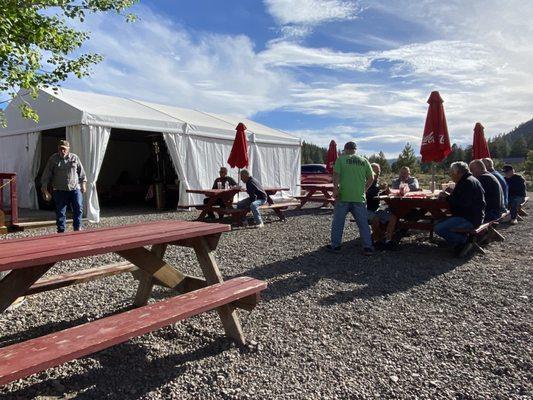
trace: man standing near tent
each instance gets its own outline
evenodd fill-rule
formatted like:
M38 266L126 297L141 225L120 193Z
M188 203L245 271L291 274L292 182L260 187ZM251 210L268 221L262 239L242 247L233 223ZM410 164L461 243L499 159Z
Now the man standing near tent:
M41 180L42 185L41 190L46 200L53 198L55 204L57 232L62 234L66 228L66 211L69 204L73 212L73 227L74 231L79 231L81 227L83 208L83 194L86 190L86 183L87 181L84 169L77 155L69 152L70 148L69 142L65 140L60 140L58 147L58 152L52 155L48 161L44 170ZM53 189L52 195L47 191L50 184Z
M366 201L365 193L371 185L374 179L373 171L368 160L355 154L357 145L353 142L347 142L344 147L344 154L337 159L334 166L333 179L333 195L336 200L331 232L331 244L327 246L328 250L334 252L340 251L346 216L350 212L356 221L363 244L363 255L371 255L373 251L370 228L368 224Z
M241 180L246 184L246 190L249 196L248 198L242 200L237 203L237 209L245 209L249 207L254 217L256 228L263 228L264 226L261 215L259 211L260 206L266 203L267 199L267 195L260 183L256 179L252 177L246 169L242 169L240 173ZM247 224L246 215L243 218L243 223L246 227Z

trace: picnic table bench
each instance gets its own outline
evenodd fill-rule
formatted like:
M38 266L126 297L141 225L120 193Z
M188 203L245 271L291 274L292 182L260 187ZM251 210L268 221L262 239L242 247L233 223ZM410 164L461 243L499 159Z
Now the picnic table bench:
M193 207L201 211L198 220L202 220L209 212L217 213L219 216L228 215L232 216L233 222L240 226L242 218L250 212L250 208L242 209L233 208L233 200L235 195L241 192L245 192L245 190L239 187L227 189L188 189L187 192L194 194L202 194L208 198L208 202L205 204L190 205L186 207ZM292 206L298 206L300 203L288 202L275 203L271 196L281 191L288 190L290 188L263 188L267 194L267 203L258 208L262 210L273 210L282 222L286 219L282 212ZM221 207L219 204L223 204Z
M332 182L327 184L302 184L300 189L306 190L306 194L302 196L298 196L294 197L301 202L296 209L300 209L308 202L317 202L322 204L322 206L326 206L330 204L334 204L335 200L333 196L333 186Z
M242 277L224 282L213 254L222 233L231 230L229 226L186 221L161 221L149 223L98 229L28 238L0 241L0 271L10 271L0 282L0 312L4 311L20 296L33 294L125 272L134 273L139 282L134 304L138 308L95 321L27 341L0 348L0 385L10 382L81 356L87 355L197 314L216 309L227 335L241 345L245 340L236 308L252 310L259 301L259 293L266 288L266 283L252 278ZM119 255L128 261L116 264L39 280L56 262L103 254L112 252ZM187 275L167 263L163 258L168 245L193 247L205 278ZM169 299L146 305L155 283L182 293Z

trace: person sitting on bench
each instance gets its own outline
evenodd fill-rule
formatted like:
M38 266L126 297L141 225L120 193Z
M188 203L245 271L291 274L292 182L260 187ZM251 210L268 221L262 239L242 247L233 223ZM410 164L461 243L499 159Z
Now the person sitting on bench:
M219 177L215 179L212 189L222 189L227 186L232 187L237 186L236 181L231 177L227 176L228 172L227 167L221 167L219 171ZM219 198L215 204L223 208L226 207L222 199ZM216 215L212 212L207 213L207 218L214 219ZM208 197L204 199L203 203L206 204L210 201ZM220 218L223 218L223 215L221 213Z
M484 222L488 222L500 219L502 215L506 210L504 206L503 191L496 177L486 170L485 164L480 160L474 160L469 163L470 171L481 184L484 190L486 205Z
M250 208L254 217L255 225L256 228L263 228L264 226L260 212L259 207L265 204L267 200L267 195L260 183L256 179L252 177L246 169L242 169L240 175L241 179L246 185L246 190L249 196L248 198L242 200L237 203L237 209L243 209ZM245 214L242 221L243 225L247 226L247 220Z
M381 171L380 165L376 163L370 163L374 174L374 180L366 192L366 197L368 220L372 227L372 237L374 244L382 240L383 232L381 225L386 225L389 221L391 217L391 214L388 208L380 208L380 200L376 198L381 194L389 193L388 189L380 192L380 184L379 179Z
M409 191L415 191L420 190L420 188L418 180L410 175L410 167L405 166L400 169L398 178L392 181L392 189L400 189L400 183L406 183L409 187Z
M499 182L503 192L504 201L504 205L505 209L508 209L509 205L508 204L508 186L505 179L502 175L501 173L494 169L494 163L492 159L490 158L483 158L482 161L484 163L487 170L489 172L497 178L498 182Z
M467 235L452 231L457 228L468 229L475 229L480 226L483 221L486 204L484 195L484 191L480 182L470 173L468 165L463 162L453 162L450 168L450 175L452 179L456 184L451 194L444 191L439 195L439 198L448 200L452 216L444 219L435 225L434 232L443 238L450 244L454 246L454 252L456 256L462 256L468 253L472 247L472 243L468 239Z
M525 179L520 175L515 173L514 168L510 165L506 165L502 168L505 175L505 179L507 183L509 191L509 207L511 214L511 224L517 224L517 218L519 206L525 201L526 193L526 186Z

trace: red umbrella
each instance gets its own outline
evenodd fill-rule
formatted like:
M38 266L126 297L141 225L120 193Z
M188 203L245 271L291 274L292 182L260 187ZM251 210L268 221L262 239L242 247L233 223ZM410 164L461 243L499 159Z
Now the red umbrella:
M239 123L236 128L237 132L235 138L228 160L228 164L233 168L242 168L247 167L249 163L248 152L248 146L245 131L247 128L243 123Z
M490 153L484 134L484 128L481 123L477 122L474 129L473 143L472 152L473 159L490 158Z
M420 152L422 156L422 163L433 162L441 162L451 153L451 149L442 99L438 91L433 91L430 96L427 102L429 105Z
M335 141L331 139L328 150L326 160L326 166L327 170L329 173L333 173L333 169L335 162L336 161L338 157L337 146Z

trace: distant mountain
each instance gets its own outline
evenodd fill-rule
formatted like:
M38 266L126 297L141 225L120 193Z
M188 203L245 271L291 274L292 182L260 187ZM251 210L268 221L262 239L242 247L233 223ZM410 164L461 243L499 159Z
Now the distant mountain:
M519 125L511 131L505 134L501 135L508 143L512 143L519 138L523 137L529 144L533 135L533 117L532 119Z

